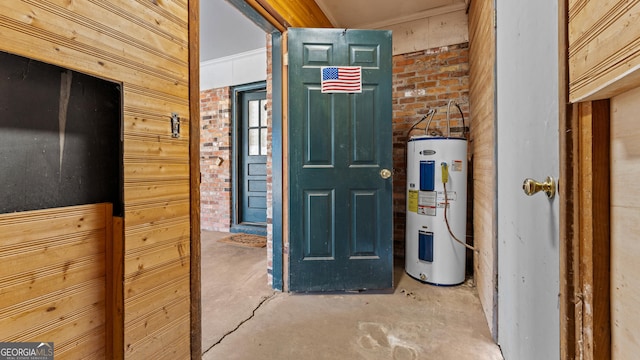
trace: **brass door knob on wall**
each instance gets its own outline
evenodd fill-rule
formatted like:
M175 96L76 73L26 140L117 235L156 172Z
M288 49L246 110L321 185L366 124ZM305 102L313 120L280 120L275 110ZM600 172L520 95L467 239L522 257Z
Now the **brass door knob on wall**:
M530 178L525 179L523 183L523 190L526 195L531 196L538 192L543 191L545 192L548 198L552 199L555 195L556 189L556 185L555 181L552 177L548 176L545 181L546 182L542 182L542 183Z
M383 179L387 179L391 177L392 173L389 169L382 169L380 172L380 177Z

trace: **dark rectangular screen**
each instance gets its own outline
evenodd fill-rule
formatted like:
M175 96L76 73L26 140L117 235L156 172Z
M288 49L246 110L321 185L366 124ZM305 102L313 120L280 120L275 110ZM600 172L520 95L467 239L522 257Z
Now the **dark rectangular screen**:
M121 130L121 90L118 84L66 69L10 54L0 52L0 213L4 213L103 202L113 203L115 214L122 214L122 163L120 134Z

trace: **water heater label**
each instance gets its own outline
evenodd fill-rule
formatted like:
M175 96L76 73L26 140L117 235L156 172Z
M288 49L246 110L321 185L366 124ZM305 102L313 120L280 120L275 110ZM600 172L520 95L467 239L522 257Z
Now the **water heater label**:
M445 203L447 208L448 209L450 209L451 204L450 203L446 203L443 200L442 202L438 202L437 207L440 208L445 208Z
M450 202L456 201L457 199L457 192L453 191L447 191L447 200ZM443 203L445 202L445 198L444 193L443 191L438 191L437 194L437 202L439 203Z
M437 192L433 191L420 191L418 199L418 209L417 213L423 215L436 216Z
M418 191L416 190L409 190L408 193L408 211L417 213L418 211Z
M451 166L450 167L450 171L457 172L461 172L463 169L463 161L461 160L452 160Z

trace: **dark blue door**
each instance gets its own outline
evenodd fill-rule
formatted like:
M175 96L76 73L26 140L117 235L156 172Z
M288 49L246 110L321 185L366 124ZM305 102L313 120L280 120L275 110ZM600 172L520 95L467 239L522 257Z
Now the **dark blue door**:
M267 126L266 91L246 92L241 94L242 117L241 125L242 127L240 140L242 145L242 152L240 161L241 171L239 182L240 191L238 197L239 203L239 224L244 225L266 225L266 193L267 189L266 182Z
M326 29L288 29L289 114L288 121L289 134L288 139L289 193L289 242L290 252L289 283L291 291L321 291L389 288L393 286L392 192L391 171L392 164L391 51L391 32L385 31ZM343 68L350 72L355 68L361 72L361 90L355 93L322 93L323 76L330 81L339 80ZM346 83L346 91L352 91L359 84ZM352 75L348 73L345 77L348 83Z

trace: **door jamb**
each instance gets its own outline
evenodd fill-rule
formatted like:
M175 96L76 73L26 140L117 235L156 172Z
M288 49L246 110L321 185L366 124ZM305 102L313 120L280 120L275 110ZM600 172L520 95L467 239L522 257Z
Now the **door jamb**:
M190 185L190 335L190 351L192 359L200 359L202 355L201 298L201 272L200 268L201 262L200 209L200 184L201 180L200 165L200 86L199 39L200 35L199 28L199 0L188 0L188 9L189 77L189 151Z
M577 154L577 140L574 135L571 106L568 102L568 86L569 82L568 65L568 25L566 17L568 13L568 0L560 0L558 4L559 48L558 54L559 74L558 84L559 88L559 163L560 167L558 191L560 196L560 246L559 250L560 268L559 288L560 304L560 359L575 359L576 338L575 307L573 303L574 295L573 266L576 255L575 241L576 235L574 210L577 205L575 197L579 189L575 174L574 159Z
M272 42L271 65L272 70L271 85L271 119L272 139L271 143L272 167L272 288L278 290L284 290L283 255L283 227L285 223L283 219L283 160L284 132L283 121L284 116L283 107L283 101L285 97L283 90L283 61L282 50L283 34L277 30L272 30L271 35Z

